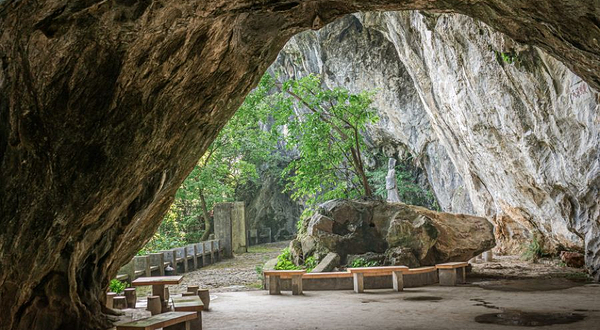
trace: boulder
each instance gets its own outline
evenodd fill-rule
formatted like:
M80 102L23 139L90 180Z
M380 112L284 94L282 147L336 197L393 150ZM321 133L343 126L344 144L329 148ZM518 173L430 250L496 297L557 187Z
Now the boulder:
M414 253L412 249L404 247L395 247L387 250L385 256L385 264L390 265L401 265L406 266L411 268L415 268L420 266L420 264Z
M379 200L334 200L321 204L309 221L309 230L298 238L298 242L310 242L310 244L297 244L303 249L305 245L309 250L302 251L305 258L315 251L322 255L328 252L334 252L349 264L357 257L362 257L369 262L371 259L388 264L405 264L410 267L433 265L439 263L458 261L465 261L495 246L493 226L487 219L481 217L432 211L425 208L398 203L390 203Z
M338 267L340 264L340 257L337 253L331 252L330 252L323 258L315 268L311 271L312 273L323 272L329 272L334 270L334 268Z

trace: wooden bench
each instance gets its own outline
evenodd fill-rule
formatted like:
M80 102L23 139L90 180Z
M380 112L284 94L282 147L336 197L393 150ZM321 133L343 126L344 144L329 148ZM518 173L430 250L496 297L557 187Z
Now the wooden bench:
M443 286L454 286L457 284L466 282L466 268L469 264L466 262L449 262L451 263L437 264L435 269L438 269L439 275L439 284Z
M264 271L263 275L268 277L269 289L269 295L277 295L281 294L280 285L280 278L291 278L292 282L292 295L299 295L303 294L302 285L302 276L307 272L304 270L272 270L268 271Z
M190 330L202 330L202 315L201 313L204 309L204 305L199 296L195 295L193 296L172 297L173 305L175 312L196 312L198 317L197 319L190 321Z
M117 325L115 330L152 330L162 328L166 330L186 330L190 329L190 322L198 317L197 312L169 312L167 313L159 314L151 317Z
M368 267L352 268L348 268L347 271L352 274L353 278L354 292L359 293L364 292L364 276L373 276L392 275L392 283L394 291L403 291L403 275L401 275L409 269L405 266L382 266L380 267Z

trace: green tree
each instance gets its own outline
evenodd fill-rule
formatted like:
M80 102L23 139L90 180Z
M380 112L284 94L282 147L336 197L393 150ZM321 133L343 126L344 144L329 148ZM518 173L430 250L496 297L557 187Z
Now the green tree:
M221 131L178 190L173 204L154 238L150 241L145 250L165 249L177 244L182 245L183 241L194 242L207 239L211 231L211 211L215 203L233 200L235 190L247 182L258 178L258 166L276 161L277 156L275 152L277 139L269 124L270 120L269 93L274 86L272 76L265 75L255 90L248 95L244 103Z
M308 205L313 205L321 201L335 198L364 196L371 197L373 194L367 178L362 152L365 148L363 134L367 125L378 121L375 109L371 107L373 91L354 94L343 88L326 89L322 87L320 78L314 74L298 80L290 80L278 85L280 92L274 99L274 112L278 125L285 127L283 137L288 148L297 150L299 156L291 162L283 174L289 181L287 188L293 192L293 198L305 200Z

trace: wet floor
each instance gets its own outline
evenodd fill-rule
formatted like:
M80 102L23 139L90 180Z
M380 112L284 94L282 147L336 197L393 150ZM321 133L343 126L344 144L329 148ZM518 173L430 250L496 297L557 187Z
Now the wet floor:
M563 290L579 286L582 286L586 284L585 282L571 280L563 278L552 278L548 279L533 279L511 280L503 280L479 282L475 283L474 284L484 289L508 292L522 292L545 291Z
M507 326L514 326L531 327L567 324L578 322L584 320L586 316L584 314L576 313L541 313L517 311L505 311L497 313L492 313L480 315L474 318L477 323L504 325Z
M404 298L404 300L409 301L438 301L443 299L442 297L430 296L413 296L415 297L410 297Z

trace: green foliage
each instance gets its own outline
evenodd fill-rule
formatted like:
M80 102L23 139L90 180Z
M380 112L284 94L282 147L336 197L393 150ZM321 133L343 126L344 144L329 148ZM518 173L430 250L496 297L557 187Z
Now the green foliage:
M255 266L255 272L256 272L259 279L260 280L262 281L263 279L263 265L261 264Z
M295 265L291 258L291 253L289 249L290 248L286 248L284 249L283 249L281 254L277 257L277 263L275 267L276 270L294 270L301 269L300 267Z
M523 253L522 252L522 257L525 261L526 260L534 262L537 262L539 258L543 256L544 254L542 247L537 236L538 235L533 235L532 240L526 247Z
M270 119L269 93L273 86L273 78L266 74L254 91L249 94L242 105L221 131L178 190L170 209L156 234L140 253L147 253L197 242L206 238L211 226L211 211L215 203L233 201L236 189L249 181L257 181L259 176L258 165L276 162L278 158L276 152L277 134L273 130L265 128Z
M503 52L495 51L498 62L502 63L503 62L510 64L512 64L518 61L518 57L517 57L516 53L510 52Z
M109 290L110 292L114 292L118 294L122 293L127 286L127 283L122 282L116 279L112 279L109 284Z
M274 100L274 116L278 125L286 127L283 137L287 148L298 151L299 156L290 163L281 175L289 181L285 188L293 192L292 197L310 206L326 200L338 198L346 198L371 195L371 190L365 175L362 154L362 150L366 149L362 133L367 125L377 122L378 118L375 111L371 106L373 92L362 92L354 95L344 88L322 89L320 78L314 74L301 79L288 81L282 84L281 91Z
M372 261L367 261L363 258L358 258L354 260L353 261L351 265L352 268L369 267L373 267L381 265L380 264L380 263L374 260Z
M318 263L314 256L310 256L304 260L304 266L307 272L310 273L318 264Z

